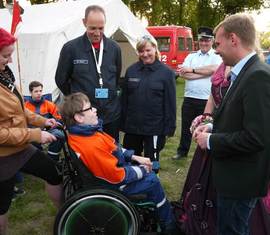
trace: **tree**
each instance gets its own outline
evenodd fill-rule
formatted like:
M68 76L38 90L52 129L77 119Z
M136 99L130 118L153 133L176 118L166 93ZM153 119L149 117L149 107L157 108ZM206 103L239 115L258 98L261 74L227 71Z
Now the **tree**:
M260 36L260 42L262 49L265 49L266 50L270 48L270 32L265 32L266 33L262 33Z
M247 10L257 10L270 4L270 1L258 0L123 0L124 3L129 6L129 7L134 14L140 18L144 17L148 19L149 25L171 25L171 24L188 26L192 28L195 33L198 27L203 25L205 26L214 27L219 22L227 15L233 14L237 12L243 12Z

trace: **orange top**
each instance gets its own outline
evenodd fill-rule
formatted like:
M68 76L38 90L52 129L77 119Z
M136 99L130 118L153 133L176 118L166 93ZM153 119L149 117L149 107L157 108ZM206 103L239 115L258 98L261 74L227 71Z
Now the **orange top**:
M117 166L119 160L113 154L117 147L113 138L107 134L99 132L95 132L92 136L81 136L73 134L69 134L68 141L71 147L77 154L91 172L97 177L107 181L112 184L117 184L122 182L125 178L125 168Z
M51 117L50 115L54 116L52 117L60 120L61 118L60 114L58 112L57 107L54 103L47 100L44 100L41 104L40 106L34 105L32 102L28 101L25 102L25 107L29 110L33 112L37 113L44 117L50 118Z

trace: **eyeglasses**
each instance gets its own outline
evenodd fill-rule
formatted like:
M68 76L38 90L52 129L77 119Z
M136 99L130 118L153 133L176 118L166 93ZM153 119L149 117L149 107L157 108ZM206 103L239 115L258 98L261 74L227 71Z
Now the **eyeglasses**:
M92 110L93 107L91 105L89 108L83 109L79 111L78 112L78 113L82 113L88 111L88 110Z

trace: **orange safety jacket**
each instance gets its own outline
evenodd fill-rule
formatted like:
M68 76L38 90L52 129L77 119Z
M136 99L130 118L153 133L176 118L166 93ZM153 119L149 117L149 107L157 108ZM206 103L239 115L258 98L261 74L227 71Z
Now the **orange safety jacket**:
M58 111L57 107L54 103L49 101L45 99L44 100L40 102L37 102L33 101L30 97L30 100L26 101L25 104L25 108L35 113L39 114L44 117L49 118L53 118L59 120L61 120L61 117Z
M93 175L106 181L112 184L116 184L120 183L124 180L125 176L125 171L124 167L118 167L118 161L117 157L112 154L117 149L117 145L115 144L114 139L107 134L99 132L95 132L92 136L82 136L73 134L69 134L68 142L72 149L73 149Z

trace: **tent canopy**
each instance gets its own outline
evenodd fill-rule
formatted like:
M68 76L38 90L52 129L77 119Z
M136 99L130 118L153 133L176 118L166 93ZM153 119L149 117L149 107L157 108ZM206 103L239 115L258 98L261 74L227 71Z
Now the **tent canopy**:
M53 93L53 97L58 96L58 91L54 79L56 69L60 51L64 43L83 34L85 30L82 20L84 17L84 11L87 6L96 4L101 6L105 9L106 15L105 35L112 38L118 42L122 50L123 63L122 76L129 65L137 60L137 56L134 49L138 39L145 35L149 35L149 33L137 18L131 12L121 0L80 0L78 1L72 1L35 5L24 8L24 12L22 16L22 23L18 25L16 35L18 42L14 55L11 67L14 72L18 84L21 88L24 95L29 95L28 86L31 81L37 80L43 83L44 87L44 94L49 93ZM11 20L12 16L7 8L0 10L0 26L10 31Z

